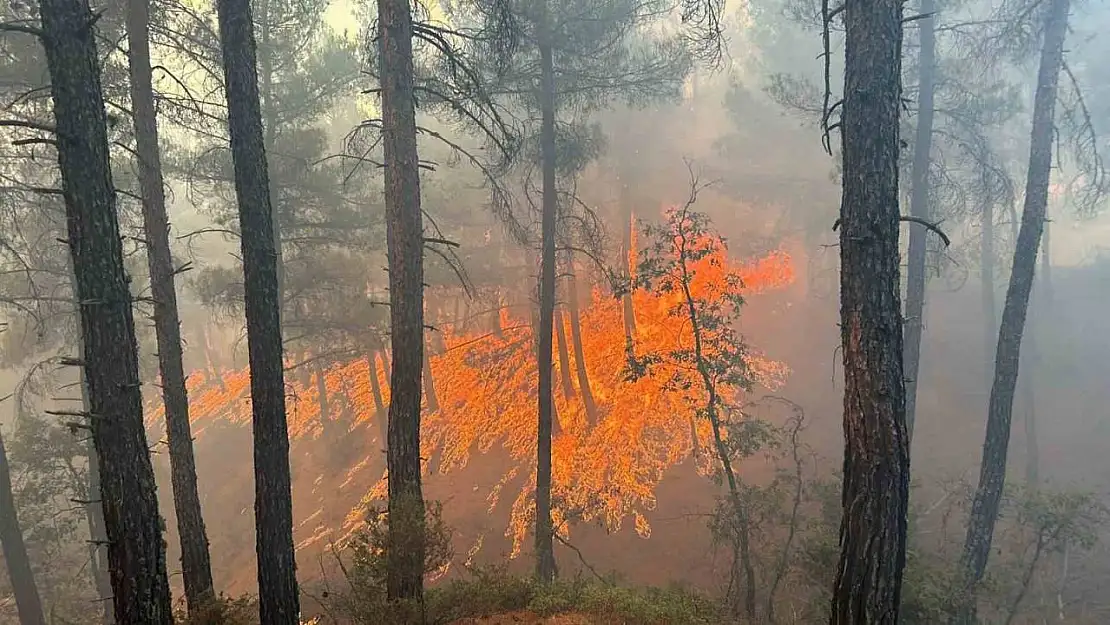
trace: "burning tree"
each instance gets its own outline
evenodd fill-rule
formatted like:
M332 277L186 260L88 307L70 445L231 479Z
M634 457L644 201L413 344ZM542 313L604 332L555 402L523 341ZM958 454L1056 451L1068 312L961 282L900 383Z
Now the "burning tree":
M629 347L629 375L632 380L647 375L658 375L665 391L681 393L692 412L690 420L692 432L696 432L696 420L708 422L712 435L712 447L728 490L728 525L735 528L733 535L737 556L732 569L733 581L744 580L744 612L754 619L756 607L755 570L752 557L750 520L741 485L733 464L749 437L745 430L754 423L744 418L737 399L753 387L755 379L749 364L747 347L735 329L743 301L743 278L739 272L723 265L727 247L724 238L712 230L707 216L691 210L700 189L695 179L690 199L683 206L668 209L663 225L644 225L643 230L650 243L638 266L634 281L635 287L673 300L665 315L682 328L678 341L668 350L635 356Z

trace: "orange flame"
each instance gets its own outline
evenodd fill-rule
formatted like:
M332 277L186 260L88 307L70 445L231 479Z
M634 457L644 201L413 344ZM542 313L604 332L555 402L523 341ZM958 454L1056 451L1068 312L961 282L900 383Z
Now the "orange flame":
M657 372L634 381L624 378L625 338L621 302L596 288L580 315L584 363L575 362L574 349L568 349L570 372L584 366L597 408L597 423L589 422L576 381L573 397L566 397L556 374L555 406L557 421L553 452L553 496L556 527L565 533L569 520L602 520L614 530L630 515L642 536L651 532L643 513L655 507L654 491L667 469L690 459L692 450L710 440L709 424L692 420L691 402L697 403L697 390L681 391L664 388L667 372ZM501 309L502 336L459 333L445 327L447 351L430 359L440 409L424 414L422 424L423 457L438 453L440 472L463 468L475 453L484 453L501 444L515 462L489 494L490 510L498 504L503 487L525 470L530 477L513 501L508 532L518 550L534 518L533 496L537 422L535 386L537 377L532 331L527 320L515 319ZM198 371L189 378L191 416L197 434L219 419L242 424L250 423L249 372L245 369L225 374L222 386ZM699 260L693 289L698 297L713 297L729 272L742 275L745 293L753 294L787 285L795 279L790 255L779 251L741 267L719 253ZM635 350L639 353L662 353L682 348L690 339L689 331L668 314L679 294L659 295L638 291L632 295L636 319ZM325 378L329 403L336 412L343 401L357 422L371 422L376 412L366 357L328 367ZM294 375L287 379L290 439L313 438L322 432L318 392L314 380L303 386ZM788 372L786 366L754 354L749 364L759 384L772 388L781 384ZM388 375L375 366L383 401L389 405ZM384 476L367 497L384 497ZM162 420L161 405L148 412L151 424Z

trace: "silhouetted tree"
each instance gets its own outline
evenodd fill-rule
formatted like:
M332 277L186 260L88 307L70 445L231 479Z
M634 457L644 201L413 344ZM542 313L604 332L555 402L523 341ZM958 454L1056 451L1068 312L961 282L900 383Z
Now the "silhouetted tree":
M899 205L898 201L899 117L901 103L902 4L901 0L848 0L843 6L845 30L845 82L839 122L842 138L843 193L839 219L841 272L841 324L844 376L844 426L845 446L839 562L832 597L831 621L834 625L897 624L905 558L909 480L908 438L906 429L899 271ZM832 19L826 7L824 19Z
M169 586L165 568L165 552L153 473L143 420L137 347L128 278L124 266L114 187L111 174L107 125L93 25L95 18L87 2L80 0L47 0L41 3L42 40L50 73L57 149L67 214L68 240L75 274L84 348L79 364L84 368L89 397L88 423L97 451L116 621L122 625L160 625L172 622Z
M0 544L11 583L21 625L45 625L46 622L38 590L33 574L17 512L13 494L10 471L2 434L0 434Z
M261 622L276 625L298 625L300 613L293 536L289 444L285 406L284 368L280 314L281 297L268 172L263 136L253 24L249 0L218 0L217 9L223 58L225 93L228 106L228 126L239 211L240 236L244 275L244 297L251 383L252 421L254 440L256 543L260 614Z
M413 63L413 21L408 0L378 0L378 41L385 170L385 192L390 295L390 316L392 359L387 447L389 532L387 593L390 599L422 598L424 566L424 503L421 485L420 436L421 384L424 344L423 267L423 235L416 133Z
M129 0L127 10L127 26L131 100L143 218L154 311L153 318L157 339L162 395L165 410L173 495L181 550L182 573L189 610L196 610L214 598L213 584L207 536L202 515L198 490L184 369L180 318L178 312L175 275L169 240L170 225L167 216L152 79L149 38L149 0Z
M975 590L985 574L1004 485L1015 389L1018 377L1021 344L1047 208L1052 165L1056 102L1059 79L1064 60L1064 44L1067 34L1070 0L1053 0L1045 6L1042 50L1035 94L1028 169L1024 205L999 332L979 481L971 511L960 569L963 585L955 599L957 608L952 619L953 624L970 625L976 621Z

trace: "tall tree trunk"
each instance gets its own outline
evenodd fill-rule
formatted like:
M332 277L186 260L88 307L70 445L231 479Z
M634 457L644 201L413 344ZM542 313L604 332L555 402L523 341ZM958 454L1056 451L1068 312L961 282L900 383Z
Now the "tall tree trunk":
M994 206L988 201L982 206L981 221L980 261L981 269L981 302L983 318L984 350L983 354L984 374L984 387L989 388L994 376L993 352L997 342L997 308L995 288L995 249Z
M439 407L431 365L430 358L430 348L426 345L424 349L422 361L422 376L425 399L427 408L429 412L436 412Z
M109 147L92 12L85 0L44 0L40 5L44 48L46 53L56 125L57 148L67 215L68 242L75 274L84 349L82 357L90 399L89 422L101 470L103 503L116 622L122 625L167 625L172 622L171 603L155 481L144 426L136 340L129 281L125 271L109 156Z
M934 111L935 79L935 19L930 15L936 11L935 0L921 0L920 14L930 16L917 21L920 32L918 112L912 169L910 216L931 222L930 172ZM926 276L927 229L923 224L911 223L909 229L904 357L905 394L905 407L907 434L911 444L914 430L926 291Z
M19 522L13 494L10 472L3 440L0 432L0 543L16 604L20 625L46 625L42 604L34 578L21 527Z
M171 483L181 551L182 574L188 610L194 612L215 598L208 543L198 490L182 351L181 330L175 286L175 274L169 240L170 223L167 216L152 81L149 39L149 0L128 0L127 26L131 96L148 263L154 306L153 319L155 328L171 470Z
M571 336L575 357L577 378L588 422L592 424L597 422L598 417L596 403L593 397L587 368L586 368L579 309L579 291L575 273L573 254L568 256L568 315L570 319Z
M565 399L570 400L574 395L574 390L571 377L569 358L569 354L563 316L561 309L556 309L553 323L555 328L558 347L559 361L559 367L561 382ZM573 293L568 293L568 297L573 297Z
M387 558L387 594L390 599L423 598L424 536L424 504L421 480L420 438L422 365L424 352L423 259L423 238L413 84L412 23L410 4L407 0L378 0L378 21L385 170L385 188L392 344L391 396L388 427L388 498L389 528Z
M976 617L976 589L986 570L1005 479L1015 388L1018 376L1022 337L1032 289L1038 250L1045 224L1052 160L1055 103L1071 0L1052 0L1048 8L1034 104L1029 164L1023 212L1015 248L1010 279L1002 315L995 359L995 372L991 393L979 480L972 506L961 564L964 586L953 622L963 624L973 623Z
M296 625L299 621L299 600L292 526L292 505L280 308L277 243L275 239L268 170L261 117L254 32L249 0L217 0L217 7L228 111L228 123L239 212L244 279L245 309L251 382L252 423L254 438L256 545L261 622L270 625Z
M545 583L554 581L557 573L553 547L554 530L551 511L553 410L553 377L552 340L556 291L555 260L555 236L557 205L556 187L555 80L552 44L545 3L542 30L539 40L541 71L541 103L542 214L541 269L539 296L538 351L537 356L538 388L537 472L536 483L535 574L538 580Z
M902 0L848 0L845 6L845 82L842 109L843 191L840 220L841 294L841 322L844 377L844 425L843 516L840 531L841 550L832 597L832 625L897 624L905 558L909 480L909 442L905 419L899 244L898 173L901 94Z

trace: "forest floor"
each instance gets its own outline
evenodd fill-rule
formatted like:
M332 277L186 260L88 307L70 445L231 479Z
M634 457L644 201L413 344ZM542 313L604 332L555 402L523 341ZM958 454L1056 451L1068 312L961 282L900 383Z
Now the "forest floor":
M466 618L455 621L450 625L506 625L510 624L529 625L601 625L607 621L586 615L576 614L557 615L544 617L528 611L518 611L510 613L476 618Z

